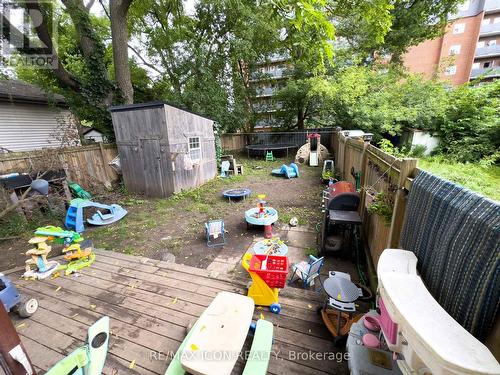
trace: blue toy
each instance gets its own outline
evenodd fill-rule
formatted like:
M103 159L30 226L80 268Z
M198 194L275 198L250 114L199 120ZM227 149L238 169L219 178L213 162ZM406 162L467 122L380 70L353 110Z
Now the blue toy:
M295 178L299 177L299 171L298 167L295 163L291 163L289 167L284 164L278 169L273 169L271 173L274 175L286 176L289 180L291 178Z
M71 200L67 213L65 223L66 228L73 230L79 233L85 230L84 226L83 213L84 208L91 207L100 208L109 211L109 213L103 213L98 210L87 222L93 225L108 225L121 219L128 213L125 209L116 204L106 205L79 198Z
M1 273L0 274L0 300L8 313L12 310L16 310L20 317L24 318L30 316L35 313L38 307L38 301L34 298L29 298L21 296L19 292L10 279Z

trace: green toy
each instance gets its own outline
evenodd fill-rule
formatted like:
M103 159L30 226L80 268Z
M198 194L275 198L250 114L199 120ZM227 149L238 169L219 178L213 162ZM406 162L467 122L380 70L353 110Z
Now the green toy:
M84 199L89 199L91 198L91 194L84 190L81 186L74 182L68 182L68 185L69 187L76 197Z
M273 161L275 160L273 154L273 152L271 151L267 151L266 154L266 159L264 160L269 161Z
M86 345L75 350L47 371L45 375L65 375L69 374L80 375L86 375L101 374L105 363L108 350L109 334L109 316L104 316L92 325L88 331L88 337Z
M49 237L49 241L53 241L56 243L65 244L63 245L67 246L73 243L77 243L83 241L83 237L79 233L69 230L65 230L60 227L52 226L47 226L43 227L39 227L35 232L35 235Z
M87 267L91 265L95 260L95 253L91 252L89 256L82 258L77 259L72 261L67 264L61 265L58 268L58 270L63 270L65 271L65 275L67 276L85 267Z

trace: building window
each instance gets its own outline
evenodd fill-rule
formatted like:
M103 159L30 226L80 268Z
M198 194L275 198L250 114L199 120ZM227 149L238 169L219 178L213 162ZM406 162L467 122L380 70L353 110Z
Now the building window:
M470 4L470 0L468 0L464 2L459 6L459 10L462 11L467 11L469 8Z
M492 39L494 40L489 40L487 43L488 46L496 46L497 42L496 44L496 39Z
M488 18L486 18L482 20L481 24L484 25L489 25L490 23L490 19Z
M451 66L449 66L445 71L445 75L455 75L457 71L457 66L455 65Z
M480 41L478 42L477 43L477 48L483 48L485 46L485 42L484 41Z
M199 162L201 158L201 154L200 139L199 137L190 137L189 140L189 156L193 163L197 163Z
M491 62L487 61L489 62L484 62L483 64L483 68L487 68L491 67Z
M500 17L495 17L493 21L494 24L496 24L500 23Z
M457 34L464 33L465 29L465 24L463 23L458 23L453 26L453 34Z
M480 68L480 64L479 62L475 62L474 64L473 62L472 69L478 69Z
M461 45L452 45L449 50L449 55L458 55L460 53Z

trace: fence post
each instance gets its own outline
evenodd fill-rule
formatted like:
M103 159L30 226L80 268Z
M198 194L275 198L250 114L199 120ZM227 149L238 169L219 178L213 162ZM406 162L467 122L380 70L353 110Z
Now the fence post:
M397 248L399 245L399 241L403 224L406 206L404 201L406 194L404 187L406 179L412 174L417 165L418 159L412 158L403 158L401 164L398 182L398 189L395 196L393 212L387 245L388 248Z
M366 183L366 175L368 168L368 163L369 161L368 154L366 151L370 145L370 141L364 142L361 168L360 191L360 204L359 211L364 223L365 215L365 208L364 210L365 205L366 191L365 187Z

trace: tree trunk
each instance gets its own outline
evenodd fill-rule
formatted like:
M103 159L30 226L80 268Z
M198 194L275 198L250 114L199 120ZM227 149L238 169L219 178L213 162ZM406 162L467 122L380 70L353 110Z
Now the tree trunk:
M297 118L297 126L298 130L304 130L305 128L305 118L304 109L305 108L301 107L298 109Z
M114 63L115 74L117 83L122 95L125 104L133 104L133 86L132 86L130 69L128 59L128 38L127 15L132 0L110 0L111 31Z

